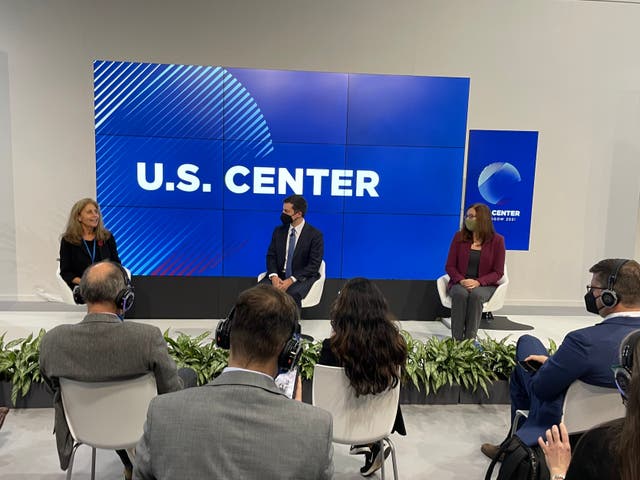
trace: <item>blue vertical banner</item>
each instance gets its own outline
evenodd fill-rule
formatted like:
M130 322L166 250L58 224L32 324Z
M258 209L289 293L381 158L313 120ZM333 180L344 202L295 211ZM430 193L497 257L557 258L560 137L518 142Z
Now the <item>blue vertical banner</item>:
M465 208L474 203L484 203L489 206L496 231L505 237L505 242L507 250L529 250L529 243L538 136L538 131L516 131L470 130L469 137L466 189L465 190Z

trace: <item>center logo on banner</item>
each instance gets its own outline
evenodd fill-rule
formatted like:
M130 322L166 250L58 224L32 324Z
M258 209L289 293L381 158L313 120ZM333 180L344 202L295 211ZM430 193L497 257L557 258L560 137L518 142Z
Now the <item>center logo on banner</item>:
M469 89L469 78L429 77L241 69L218 66L171 65L97 60L94 64L94 91L97 191L107 227L115 234L122 260L135 275L171 276L254 276L264 269L266 250L285 197L295 193L304 195L310 205L306 220L324 233L327 278L335 278L432 279L440 275L451 233L458 226ZM409 224L416 241L398 250L391 224Z
M490 208L495 229L505 237L506 248L512 250L528 250L534 182L538 132L518 131L505 131L471 130L469 136L469 148L467 168L467 181L465 197L465 208L477 202L487 203ZM494 161L497 159L508 159L508 161Z

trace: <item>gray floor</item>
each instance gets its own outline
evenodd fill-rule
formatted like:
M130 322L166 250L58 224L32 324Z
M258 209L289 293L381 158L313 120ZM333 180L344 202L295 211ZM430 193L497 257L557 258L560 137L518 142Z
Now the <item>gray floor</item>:
M402 407L408 431L407 437L392 436L398 451L399 476L403 479L437 478L442 479L482 479L489 462L479 451L479 446L483 441L499 439L507 431L508 415L508 406L445 405L425 406L410 405ZM53 409L11 410L0 433L0 478L7 480L29 479L34 480L63 480L66 474L59 469L52 430ZM349 456L347 446L335 444L334 457L336 479L362 479L358 472L362 464L362 456ZM97 454L97 479L115 479L123 477L120 461L114 452L99 450ZM73 478L88 478L90 470L90 448L81 447L76 458ZM392 478L391 463L387 462L387 478Z
M468 405L402 406L408 433L406 437L392 436L397 447L400 479L482 479L489 462L479 451L480 444L487 441L497 442L503 438L508 428L509 407L505 405L495 406ZM11 410L0 433L0 476L3 480L20 479L47 480L64 479L66 474L59 469L52 430L53 409ZM526 332L481 331L480 335L502 338L508 335L513 342L523 333L535 334L546 343L550 338L559 343L568 331L596 323L597 317L591 316L510 315L511 320L535 326L534 330ZM78 322L83 316L81 311L13 311L0 311L0 333L6 332L5 340L26 335L41 328L49 329L58 324ZM335 479L358 479L362 458L348 455L348 446L335 445ZM182 331L191 335L216 328L217 320L151 320L147 322L156 325L163 330L170 328L172 333ZM97 479L122 479L122 470L119 459L113 452L99 450L97 458ZM449 335L449 330L440 322L403 321L401 326L415 337L423 339L433 335ZM83 446L78 454L73 478L87 478L90 470L90 449ZM304 332L320 339L328 335L330 328L328 321L304 321L302 327ZM387 478L391 478L391 465L389 461Z

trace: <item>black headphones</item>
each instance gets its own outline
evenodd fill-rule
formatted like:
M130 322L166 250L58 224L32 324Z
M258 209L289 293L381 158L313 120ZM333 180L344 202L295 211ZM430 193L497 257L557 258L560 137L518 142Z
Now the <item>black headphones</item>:
M133 306L135 299L135 294L133 285L132 285L127 272L121 264L116 263L122 274L125 283L125 287L117 294L115 301L116 306L121 309L124 313L128 311Z
M606 289L602 291L600 298L603 305L610 308L618 304L619 300L620 300L617 294L613 289L619 272L621 268L629 260L625 259L618 259L613 273L609 276Z
M114 302L118 308L122 310L124 314L133 306L135 299L134 289L131 283L127 272L121 264L113 262L111 262L119 268L123 276L125 287L121 290L117 294ZM78 284L73 290L73 298L76 304L85 304L85 301Z
M640 330L636 330L625 339L620 351L620 366L616 368L614 372L615 378L615 382L620 392L625 400L629 397L627 394L632 375L634 351L638 342L640 339Z
M280 372L288 372L297 364L302 352L302 342L299 335L295 331L295 326L290 338L288 339L278 357L278 368ZM226 349L230 349L230 342L231 324L235 315L235 305L229 313L226 319L220 321L217 326L215 336L216 340L216 344L219 348Z

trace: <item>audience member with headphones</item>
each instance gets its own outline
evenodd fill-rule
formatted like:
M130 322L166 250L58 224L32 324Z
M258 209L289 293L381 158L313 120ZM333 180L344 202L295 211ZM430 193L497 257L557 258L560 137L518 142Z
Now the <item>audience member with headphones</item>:
M529 410L529 416L517 429L516 436L524 446L531 448L538 445L538 437L545 435L546 430L560 422L564 395L571 383L578 379L589 384L612 388L617 388L610 367L617 363L619 347L623 339L631 332L640 328L640 266L635 260L615 259L605 259L593 265L589 271L592 275L584 300L587 311L597 314L604 319L599 323L568 333L555 353L550 356L541 341L531 335L524 335L517 341L516 358L519 364L514 368L510 381L512 422L517 409ZM501 459L505 451L496 445L483 444L481 449L488 457ZM528 368L534 363L539 364L539 369ZM563 478L563 474L557 474L554 480Z
M546 441L540 436L538 442L544 453L552 476L569 480L606 480L610 479L635 480L640 479L640 374L640 330L636 330L627 336L623 341L620 348L619 364L613 367L615 382L627 408L625 417L607 423L591 429L582 436L572 457L567 431L563 423L546 431Z
M216 332L216 341L219 347L230 349L228 365L221 374L206 386L157 397L150 404L143 436L136 448L135 477L143 480L184 478L229 479L279 478L330 479L333 473L332 420L329 413L310 405L287 398L277 386L274 380L278 373L293 367L299 357L300 345L295 330L298 318L298 309L293 299L283 291L265 283L241 292L229 317L220 323Z
M124 269L117 263L102 261L89 266L82 275L80 286L81 293L87 304L87 314L79 324L60 325L47 332L41 341L39 362L43 377L54 392L55 422L55 433L61 469L66 470L72 453L73 443L66 421L60 394L59 378L63 377L83 381L107 381L131 378L153 372L155 376L158 393L172 392L196 384L196 373L190 369L177 369L175 363L169 355L167 346L161 331L156 327L150 325L123 321L125 312L133 305L135 298L134 290ZM125 467L125 478L130 479L132 475L132 464L125 450L117 451Z

